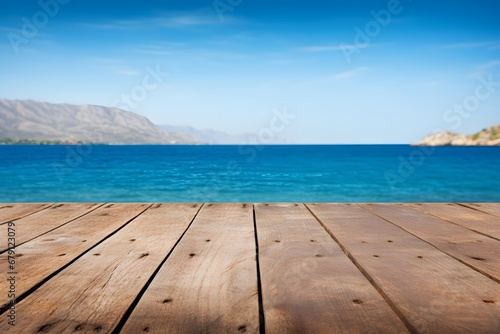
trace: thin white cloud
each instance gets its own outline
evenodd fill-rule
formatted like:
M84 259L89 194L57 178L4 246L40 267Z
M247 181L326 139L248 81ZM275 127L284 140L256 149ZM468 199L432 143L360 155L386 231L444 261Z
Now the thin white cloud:
M79 24L80 26L93 29L114 30L139 29L143 29L163 27L168 28L183 28L199 26L203 26L233 23L242 22L234 17L228 18L223 21L220 20L217 15L204 13L185 13L179 12L177 13L172 13L156 14L155 16L138 18L131 20L115 20L103 22L84 22Z
M467 42L443 45L442 48L447 49L459 49L470 48L491 47L495 47L496 41L481 41L477 42Z
M216 16L210 17L211 16L189 15L177 15L179 16L163 17L159 17L155 18L155 22L157 22L160 26L169 27L178 27L195 26L212 25L222 23Z
M137 76L142 74L145 72L139 70L124 63L124 60L118 58L112 59L114 58L94 58L92 61L92 66L100 71L104 71L115 74L127 76Z
M31 38L24 38L23 32L19 29L3 27L0 27L0 31L4 30L6 31L5 38L0 40L0 46L6 47L9 53L11 52L14 54L20 53L21 54L25 53L36 54L40 55L46 53L48 48L58 45L58 44L54 39L52 35L42 31L38 32L35 37ZM17 38L23 38L27 39L26 40L17 44ZM11 36L10 33L17 35L18 36Z
M486 70L500 65L500 60L494 60L487 63L483 64L477 67L481 70Z
M145 22L138 20L114 20L107 22L87 22L79 23L80 26L87 28L102 30L118 30L135 29L143 27Z
M328 75L311 78L308 80L304 80L299 83L299 86L304 87L314 87L328 85L351 79L357 77L361 75L370 69L369 67L360 67L350 70L346 71L337 73L332 75Z
M349 44L341 43L343 44L333 45L325 45L311 46L299 48L300 51L311 52L320 52L337 51L341 51L357 49L364 49L374 47L378 45L373 43L359 45Z

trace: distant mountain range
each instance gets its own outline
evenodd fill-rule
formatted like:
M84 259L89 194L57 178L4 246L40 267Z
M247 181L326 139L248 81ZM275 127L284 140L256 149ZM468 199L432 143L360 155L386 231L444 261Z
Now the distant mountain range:
M257 136L249 134L233 135L210 129L199 129L188 126L156 125L145 117L132 112L114 108L92 105L55 104L28 100L6 100L0 99L0 143L91 143L114 144L251 144L259 142ZM496 125L472 135L461 134L445 131L429 135L415 145L426 146L487 146L500 145L500 125ZM282 143L282 139L278 138L273 143Z
M428 135L416 145L423 146L500 146L500 125L496 125L483 130L473 135L459 134L448 131L445 131L429 135Z
M143 116L121 109L90 105L54 104L29 100L22 101L16 100L0 100L0 142L7 143L92 143L115 144L231 144L244 142L244 136L232 136L222 132L208 129L200 130L190 127L171 126L167 125L157 126Z

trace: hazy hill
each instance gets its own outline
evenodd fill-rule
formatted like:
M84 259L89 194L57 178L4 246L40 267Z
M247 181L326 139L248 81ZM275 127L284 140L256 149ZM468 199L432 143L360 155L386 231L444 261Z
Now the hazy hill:
M199 139L201 141L205 143L214 144L239 144L253 142L251 139L251 135L231 135L224 132L219 131L210 129L199 129L188 126L179 126L163 125L159 125L159 127L170 133L178 133L187 134Z
M496 146L500 145L500 125L496 125L483 130L473 135L459 134L447 131L445 131L429 135L417 144L423 146Z
M32 101L0 100L0 139L46 141L80 142L95 143L118 143L149 144L200 143L199 139L187 133L169 133L150 122L147 118L134 113L118 109L92 105L84 105L54 104Z

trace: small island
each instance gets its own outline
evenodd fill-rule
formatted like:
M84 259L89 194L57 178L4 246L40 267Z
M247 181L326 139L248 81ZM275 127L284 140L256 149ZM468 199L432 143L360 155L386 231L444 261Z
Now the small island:
M492 126L472 135L460 134L448 131L444 131L428 135L415 146L500 146L500 125L495 126Z

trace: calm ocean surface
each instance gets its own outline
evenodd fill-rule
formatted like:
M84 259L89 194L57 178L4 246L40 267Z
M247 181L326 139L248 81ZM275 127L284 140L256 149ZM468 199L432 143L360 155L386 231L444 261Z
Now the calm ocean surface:
M500 201L500 147L456 147L424 148L402 145L260 146L64 146L0 145L0 202L200 202L373 202L377 201L392 202L453 202L462 201L485 202Z

